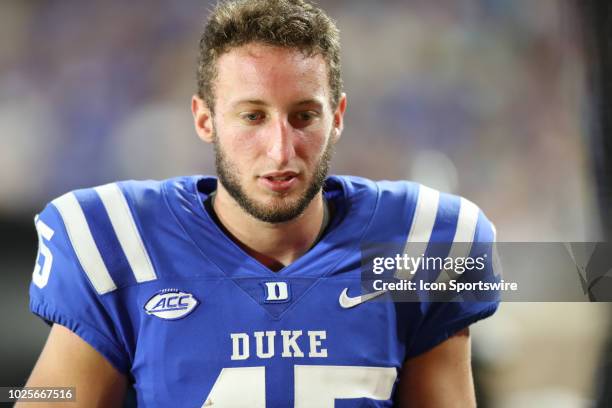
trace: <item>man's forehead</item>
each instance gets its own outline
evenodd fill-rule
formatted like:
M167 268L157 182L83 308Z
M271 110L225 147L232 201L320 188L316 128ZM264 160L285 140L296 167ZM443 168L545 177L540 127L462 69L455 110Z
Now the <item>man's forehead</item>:
M294 93L301 96L295 102L302 102L308 100L319 100L327 97L329 90L326 62L321 55L308 56L297 49L272 46L257 43L253 43L231 49L222 55L217 62L217 75L216 84L218 97L224 98L231 95L224 95L223 91L230 92L241 100L262 100L261 95L273 91L287 94Z
M285 47L267 44L260 42L251 42L239 46L235 46L228 49L220 55L218 60L227 59L246 59L255 61L259 60L274 59L287 59L295 62L306 61L315 61L318 63L326 64L321 54L315 53L308 53L295 47Z

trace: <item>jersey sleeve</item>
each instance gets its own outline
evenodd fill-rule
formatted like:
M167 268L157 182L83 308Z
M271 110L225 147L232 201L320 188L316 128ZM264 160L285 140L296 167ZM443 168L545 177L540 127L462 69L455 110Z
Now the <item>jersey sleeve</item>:
M426 352L468 326L493 314L498 309L500 294L495 290L470 290L460 292L446 301L424 302L420 304L420 318L411 340L407 346L407 358L413 357ZM468 244L462 242L458 247L467 252L469 258L482 260L483 268L473 268L464 272L459 276L455 275L456 282L472 282L494 283L500 280L500 271L496 261L495 244L495 227L479 209L478 214L478 219L472 242Z
M69 193L50 203L35 219L39 242L38 254L29 290L31 311L50 324L56 323L66 327L75 333L105 357L118 371L126 374L129 370L129 356L120 339L110 311L105 305L104 296L112 296L108 293L115 289L112 279L105 275L104 263L91 238L87 222L73 193Z

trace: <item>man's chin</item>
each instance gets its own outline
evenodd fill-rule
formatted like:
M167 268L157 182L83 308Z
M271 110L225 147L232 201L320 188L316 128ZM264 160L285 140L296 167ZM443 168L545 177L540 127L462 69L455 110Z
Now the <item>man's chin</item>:
M287 193L283 194L275 194L271 196L268 194L265 198L254 200L251 196L249 208L244 208L252 216L262 221L270 223L282 223L291 221L299 217L304 211L310 203L304 203L303 195L292 193Z
M303 179L298 179L296 184L286 191L279 192L271 190L259 182L250 184L248 190L231 179L226 177L223 183L224 187L244 211L256 219L265 222L275 224L288 222L300 216L308 207L320 189L319 184L311 184L308 186Z
M299 200L294 199L290 199L287 197L277 197L264 201L258 202L255 206L259 212L270 214L287 214L294 213L299 210L300 204Z

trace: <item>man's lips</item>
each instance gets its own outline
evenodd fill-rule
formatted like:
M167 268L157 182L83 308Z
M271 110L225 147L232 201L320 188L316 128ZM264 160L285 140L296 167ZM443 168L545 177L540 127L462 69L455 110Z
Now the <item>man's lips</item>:
M273 172L267 173L261 176L262 177L268 179L272 181L286 181L291 179L295 177L297 177L298 173L297 172L289 171L285 171L281 172Z
M297 183L298 179L298 173L291 171L284 171L282 172L274 172L266 173L259 177L260 183L266 188L271 190L275 192L283 192L287 191L291 188Z

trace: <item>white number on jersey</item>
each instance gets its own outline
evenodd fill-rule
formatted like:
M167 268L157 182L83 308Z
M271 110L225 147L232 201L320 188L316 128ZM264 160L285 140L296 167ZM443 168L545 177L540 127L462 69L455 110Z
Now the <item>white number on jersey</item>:
M335 399L369 398L376 400L387 400L391 398L392 389L396 378L396 369L391 367L341 366L311 365L294 365L295 397L295 408L328 407L333 408ZM265 408L265 366L252 367L223 368L201 408L215 406L233 408L242 407Z
M41 255L44 259L41 267L38 259L35 266L32 277L33 283L41 289L47 285L53 260L53 256L49 248L45 245L45 241L50 241L54 234L54 232L50 227L37 217L35 223L38 235L39 244L38 253L38 257L39 259Z

